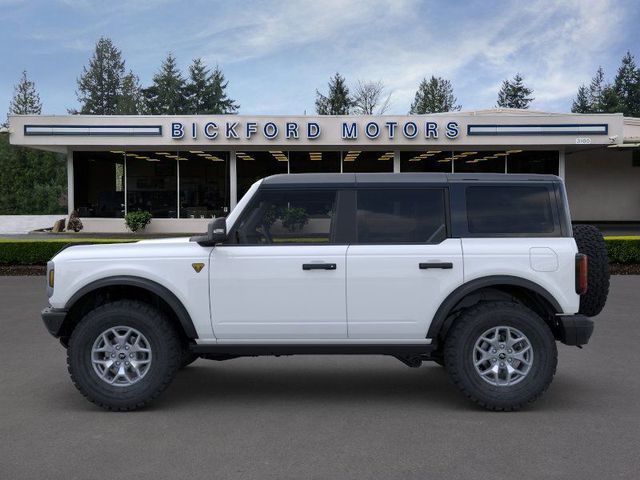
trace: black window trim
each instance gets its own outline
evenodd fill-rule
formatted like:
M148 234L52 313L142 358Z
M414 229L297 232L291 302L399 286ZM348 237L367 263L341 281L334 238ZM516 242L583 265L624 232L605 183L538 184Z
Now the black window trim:
M380 184L374 184L370 185L360 185L353 189L356 194L353 212L353 220L354 230L351 244L354 245L378 246L383 245L438 245L451 238L450 193L448 184L426 184L422 185L418 184L406 185ZM387 242L365 243L360 243L358 238L357 219L357 192L363 190L399 190L403 191L410 190L440 190L443 196L443 203L445 222L445 235L443 239L437 242Z

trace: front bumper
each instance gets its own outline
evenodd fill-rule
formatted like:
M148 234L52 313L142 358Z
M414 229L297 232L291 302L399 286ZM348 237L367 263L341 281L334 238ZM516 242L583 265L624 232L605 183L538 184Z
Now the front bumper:
M57 309L52 307L48 307L43 309L41 313L42 318L45 325L50 334L57 338L61 336L61 334L66 316L67 316L67 310L61 309Z
M580 314L575 315L559 316L558 319L559 329L558 333L559 337L558 339L564 344L572 346L581 346L587 344L594 330L594 322L590 318Z

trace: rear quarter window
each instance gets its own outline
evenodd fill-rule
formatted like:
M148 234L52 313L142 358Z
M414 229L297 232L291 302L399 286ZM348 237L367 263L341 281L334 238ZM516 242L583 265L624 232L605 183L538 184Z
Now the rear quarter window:
M490 186L475 186L466 188L466 204L468 231L472 234L503 235L524 235L529 234L541 236L547 234L551 237L560 231L553 213L549 189L545 186L514 185L506 186L494 185Z

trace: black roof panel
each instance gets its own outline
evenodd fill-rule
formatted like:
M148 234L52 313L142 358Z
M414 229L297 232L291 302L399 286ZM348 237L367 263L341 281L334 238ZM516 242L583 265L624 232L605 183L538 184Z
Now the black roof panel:
M476 174L466 173L451 174L439 173L408 173L319 173L285 174L274 175L264 178L262 186L269 187L291 187L302 186L309 187L313 186L322 187L347 187L359 185L372 185L389 184L393 185L404 184L423 184L446 183L475 182L521 182L536 181L557 182L561 180L556 175L529 174L507 174L485 173Z

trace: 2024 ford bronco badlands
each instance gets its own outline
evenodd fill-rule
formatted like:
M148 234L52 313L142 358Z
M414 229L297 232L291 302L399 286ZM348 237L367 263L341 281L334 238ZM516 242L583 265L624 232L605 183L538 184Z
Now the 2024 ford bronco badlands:
M129 410L144 406L167 387L178 370L198 358L224 360L245 356L305 354L380 354L394 356L412 368L429 359L445 366L453 381L468 398L491 410L514 410L538 398L548 388L557 367L556 341L579 346L587 343L593 330L592 319L605 305L609 281L606 252L601 234L590 226L571 227L564 185L558 177L545 175L486 175L408 174L308 174L271 176L255 183L227 218L214 219L204 237L150 240L127 244L76 246L62 250L49 262L47 278L50 304L41 314L48 329L67 348L68 368L74 383L88 399L110 410Z

